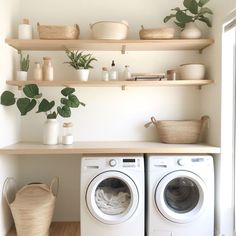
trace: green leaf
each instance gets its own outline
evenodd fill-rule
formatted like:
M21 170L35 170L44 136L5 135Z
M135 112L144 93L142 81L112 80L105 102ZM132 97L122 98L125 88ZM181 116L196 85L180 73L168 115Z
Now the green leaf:
M24 116L25 115L35 107L37 103L35 99L30 100L29 98L19 98L17 101L17 106L22 116Z
M55 111L52 113L47 115L47 119L56 119L57 117L57 115Z
M61 98L60 102L61 100L61 104L68 105L68 99L65 98Z
M5 106L10 106L15 104L16 100L15 96L12 92L8 91L4 91L1 96L1 104Z
M199 13L200 15L209 14L213 15L212 9L211 11L209 8L205 7L203 9L202 7Z
M57 107L57 111L59 115L65 118L67 118L71 116L71 111L69 107L68 106L65 106L61 107Z
M80 103L80 102L77 97L77 96L72 94L70 95L69 96L67 105L72 108L76 108L79 107Z
M164 23L168 22L170 19L175 17L175 14L171 14L171 15L165 17L163 21L164 21Z
M198 2L197 4L196 0L184 0L183 5L193 14L197 14L198 12Z
M210 0L199 0L198 6L199 5L201 7L208 3Z
M208 27L212 27L212 23L211 23L210 19L206 18L208 17L201 16L200 15L199 20L207 24Z
M182 10L178 7L171 9L171 10L175 11L179 11Z
M25 85L25 87L23 89L24 94L28 97L30 98L34 98L40 95L39 93L39 89L37 85L35 84L28 84L30 85Z
M192 17L181 11L178 11L176 14L176 18L178 22L186 24L187 23L192 22Z
M181 23L176 21L174 23L179 27L183 29L185 28L185 23Z
M50 111L53 107L54 107L55 103L54 101L49 102L47 99L44 99L40 102L37 113Z
M61 94L66 97L75 92L75 89L73 88L66 87L68 88L65 88L61 90Z

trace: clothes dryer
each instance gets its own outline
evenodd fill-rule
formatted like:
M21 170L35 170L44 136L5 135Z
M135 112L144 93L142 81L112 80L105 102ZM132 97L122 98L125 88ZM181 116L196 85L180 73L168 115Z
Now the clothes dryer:
M211 156L205 155L147 155L147 170L146 174L147 178L147 236L214 236L214 176L213 161Z
M111 236L128 236L132 235L139 236L144 236L144 163L142 155L130 155L96 156L90 155L82 158L81 167L81 212L80 216L81 232L81 236L90 236L94 235Z

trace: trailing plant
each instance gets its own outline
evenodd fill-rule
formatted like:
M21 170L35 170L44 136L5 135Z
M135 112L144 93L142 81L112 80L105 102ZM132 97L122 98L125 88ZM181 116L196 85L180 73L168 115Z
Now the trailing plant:
M175 23L179 28L184 29L186 24L191 22L200 21L205 23L208 27L212 27L212 25L211 20L205 15L211 15L214 13L208 8L204 6L211 0L183 0L183 4L185 8L181 9L178 7L170 10L174 11L174 14L171 14L165 17L164 20L165 23L169 21L170 19L175 18L174 24Z
M77 70L80 69L89 69L94 67L92 65L91 67L91 63L94 61L97 61L97 59L93 57L92 58L92 54L83 54L83 52L77 51L73 51L66 49L65 48L65 52L67 56L70 60L69 62L65 62Z
M21 53L20 55L20 71L25 71L26 73L29 69L29 65L30 61L29 59L29 55L27 54L25 58Z
M9 106L16 105L22 116L24 116L34 108L38 103L38 108L36 113L44 112L48 120L49 119L56 119L59 114L62 117L66 118L71 116L71 108L78 108L80 105L85 106L85 104L79 101L78 97L74 94L75 90L74 88L65 88L61 90L62 97L60 100L60 105L57 106L55 110L51 110L55 107L55 100L49 101L43 97L42 93L39 92L39 87L35 84L24 85L23 92L25 96L20 98L16 98L15 94L8 90L4 91L1 95L1 104L5 106Z

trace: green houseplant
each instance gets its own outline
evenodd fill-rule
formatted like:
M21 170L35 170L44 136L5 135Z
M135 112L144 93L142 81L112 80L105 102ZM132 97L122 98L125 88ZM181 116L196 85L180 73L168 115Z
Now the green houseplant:
M70 60L69 62L64 62L66 63L73 67L77 72L79 80L83 81L87 81L88 79L89 73L89 69L91 69L94 67L90 64L94 61L96 61L98 60L91 55L93 54L84 54L83 52L79 51L72 51L68 49L65 49L65 52L67 56Z
M27 80L27 76L29 68L29 65L30 61L28 53L26 56L23 56L21 53L20 55L20 69L21 70L17 71L17 80L25 81Z
M209 8L205 6L209 1L210 0L183 0L183 4L185 8L181 9L178 7L171 9L173 13L165 17L164 20L165 23L169 21L171 19L175 19L174 23L182 29L181 36L183 38L200 38L201 36L201 30L199 33L199 29L195 26L194 22L199 21L205 23L208 27L212 27L212 24L209 15L212 15L213 13ZM190 30L192 29L193 31Z
M9 106L16 105L22 116L26 115L36 107L37 107L36 113L44 113L47 119L44 130L44 144L57 144L58 140L58 123L56 119L58 115L64 118L71 117L71 108L78 108L81 104L81 106L85 106L84 102L80 102L78 98L75 94L75 88L65 88L61 90L62 97L60 99L60 104L56 106L55 100L50 101L43 97L42 93L39 92L39 87L35 84L24 85L23 92L24 96L19 98L16 97L15 94L8 90L4 91L1 95L1 104L5 106Z

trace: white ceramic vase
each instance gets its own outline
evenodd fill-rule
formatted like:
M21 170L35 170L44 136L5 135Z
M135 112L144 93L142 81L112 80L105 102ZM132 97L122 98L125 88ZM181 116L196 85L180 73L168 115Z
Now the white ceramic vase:
M181 38L190 39L197 39L201 38L202 34L201 30L198 28L194 22L189 22L191 23L187 23L184 29L181 33L180 36Z
M57 120L55 119L47 119L44 124L43 135L43 143L47 145L54 145L58 144L59 134L59 124Z
M16 79L20 81L26 81L27 79L27 72L25 71L17 71L17 78Z
M79 69L75 72L77 72L77 76L80 81L88 81L89 73L90 72L89 69Z

